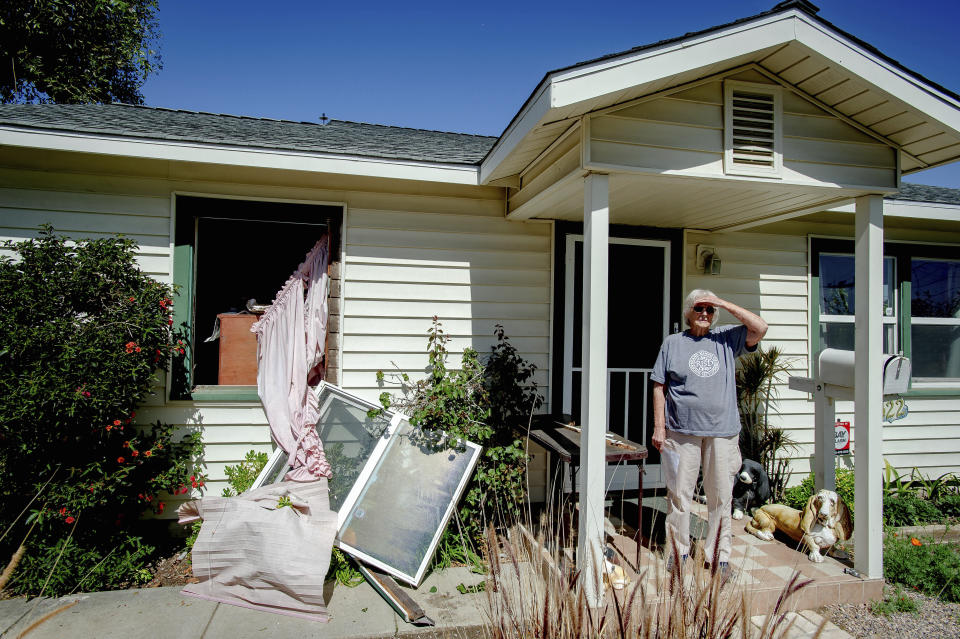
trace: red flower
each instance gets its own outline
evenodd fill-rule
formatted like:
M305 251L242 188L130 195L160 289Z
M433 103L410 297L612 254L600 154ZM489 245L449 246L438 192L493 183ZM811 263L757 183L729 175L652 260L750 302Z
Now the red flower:
M68 510L64 507L62 507L59 512L59 513L61 516L66 515L67 511Z
M121 456L117 458L117 462L121 464L122 464L125 462L125 458L122 456Z
M136 348L136 343L132 341L126 343L125 348L127 353L129 354L133 352L134 348Z
M91 397L91 392L87 391L84 391L83 394L86 397Z
M141 349L138 345L135 349L136 352L140 352L141 350Z
M147 502L151 502L152 501L152 497L151 495L147 495L145 499L146 499Z
M134 458L139 456L139 452L135 450L133 450L131 455L134 457Z
M168 325L172 325L173 323L173 319L171 316L168 320Z
M129 301L132 302L136 301L135 300L135 299L132 295L130 298L129 296Z
M120 426L122 422L118 419L115 419L113 423L114 426Z
M144 456L146 457L150 457L152 456L152 452L151 450L148 450L144 451Z
M89 489L91 493L95 492L95 486L93 485L92 484L89 488Z
M71 516L67 516L65 520L65 523L69 524L73 524L75 520L75 518Z
M105 430L109 432L112 428L112 425L107 425L105 428Z
M922 542L918 539L916 537L912 537L911 540L911 544L915 546L922 546Z
M200 481L199 483L198 481L198 486L202 488L206 484L202 481Z

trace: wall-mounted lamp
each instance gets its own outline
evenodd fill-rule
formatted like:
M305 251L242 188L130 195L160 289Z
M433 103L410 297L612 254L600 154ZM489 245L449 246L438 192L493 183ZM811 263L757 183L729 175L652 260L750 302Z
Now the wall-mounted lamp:
M719 275L721 270L721 261L715 248L710 246L702 245L697 245L696 250L696 262L697 268L701 270L704 274Z

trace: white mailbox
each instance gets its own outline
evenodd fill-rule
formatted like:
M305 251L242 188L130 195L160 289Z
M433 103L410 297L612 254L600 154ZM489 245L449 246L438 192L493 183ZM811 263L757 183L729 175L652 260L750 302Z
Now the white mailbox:
M854 351L828 348L822 351L819 358L819 375L815 378L790 376L789 388L813 394L815 403L815 452L813 464L816 488L836 489L834 471L835 400L855 401L856 364ZM881 357L882 373L882 391L885 401L907 392L911 373L911 362L903 356L886 354ZM900 401L903 412L897 419L907 415L905 405Z
M818 381L833 386L852 389L855 383L855 351L828 348L822 351L819 358L819 376ZM907 392L911 373L911 365L908 359L900 355L884 354L881 360L883 368L883 395L899 395Z

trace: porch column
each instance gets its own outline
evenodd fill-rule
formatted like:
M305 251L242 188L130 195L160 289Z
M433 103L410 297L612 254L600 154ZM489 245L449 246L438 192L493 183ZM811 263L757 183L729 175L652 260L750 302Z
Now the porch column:
M584 248L582 329L582 373L580 477L577 566L581 573L587 601L594 607L601 605L603 597L602 576L604 538L605 460L605 436L607 420L606 394L607 390L607 325L609 190L609 176L602 174L590 174L585 178L584 225Z
M855 431L855 568L870 579L883 577L882 516L882 380L881 357L883 353L882 325L883 309L883 198L877 194L856 198L855 293Z

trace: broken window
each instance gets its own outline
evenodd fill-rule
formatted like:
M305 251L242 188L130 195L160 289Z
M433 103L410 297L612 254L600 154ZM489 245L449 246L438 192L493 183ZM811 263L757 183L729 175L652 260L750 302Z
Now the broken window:
M478 461L481 448L470 442L449 443L445 437L422 433L402 414L379 410L378 406L354 396L331 384L321 383L316 390L321 412L316 427L333 472L330 482L330 508L338 512L338 531L335 543L354 557L414 586L421 581L441 535ZM277 448L253 487L281 481L288 470L286 453Z

